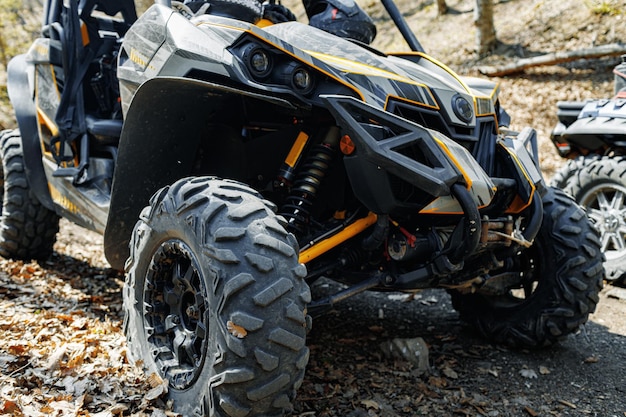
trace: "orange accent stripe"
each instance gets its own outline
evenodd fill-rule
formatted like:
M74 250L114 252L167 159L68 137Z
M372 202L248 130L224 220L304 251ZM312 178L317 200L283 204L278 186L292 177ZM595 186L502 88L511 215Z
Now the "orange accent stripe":
M357 220L349 225L341 231L333 236L324 240L301 252L299 256L299 263L307 263L334 248L340 244L360 233L372 225L377 221L377 215L371 212L365 217Z
M85 46L89 44L90 42L89 36L86 24L83 23L85 22L81 22L80 25L81 34L83 46Z
M444 142L437 138L433 136L433 138L447 155L450 160L457 168L461 173L467 184L466 188L469 190L472 188L472 182L471 178L467 173L462 166Z
M292 169L296 164L306 144L309 137L305 132L300 132L297 137L290 151L285 160L285 163L291 167Z
M527 202L524 202L518 195L509 208L504 213L511 213L515 214L519 213L529 206L533 199L536 188L529 177L523 165L519 160L516 154L512 150L505 146L501 145L510 155L515 161L521 170L524 176L531 187L531 191L530 196Z
M59 132L58 128L54 122L46 115L44 111L37 107L37 114L39 122L45 124L45 125L50 131L53 136L58 136Z

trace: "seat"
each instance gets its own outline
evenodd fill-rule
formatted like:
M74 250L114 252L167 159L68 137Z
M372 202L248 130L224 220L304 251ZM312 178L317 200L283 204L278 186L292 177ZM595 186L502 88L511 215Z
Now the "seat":
M92 85L94 80L93 73L103 66L103 59L109 59L107 78L115 78L115 55L122 38L128 29L138 18L133 0L70 0L59 3L59 12L55 13L51 11L48 15L48 19L54 18L58 21L47 21L46 26L52 28L51 33L61 41L61 53L65 84L61 93L60 101L55 120L59 129L59 137L54 139L58 144L59 153L55 156L60 167L54 175L81 177L88 164L90 137L108 144L118 139L121 131L121 120L116 120L112 112L107 112L107 106L102 104L104 99L109 101L111 88L118 88L116 79L108 80L108 84L96 92L90 91L98 87ZM65 151L73 142L80 149L79 165L75 167L66 167L72 161L65 156Z

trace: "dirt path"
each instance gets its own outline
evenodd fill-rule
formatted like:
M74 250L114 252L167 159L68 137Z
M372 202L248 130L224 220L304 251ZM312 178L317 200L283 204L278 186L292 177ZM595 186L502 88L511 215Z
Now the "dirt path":
M339 304L335 311L315 320L308 341L311 357L304 383L298 392L294 416L303 417L418 416L626 416L626 389L623 383L626 372L626 299L613 298L612 292L623 297L624 290L608 287L602 292L597 311L583 329L557 346L539 351L516 351L489 344L458 319L445 292L431 289L418 294L409 300L406 295L365 293ZM157 398L162 387L127 363L122 327L121 302L122 276L108 269L102 254L100 237L63 221L54 257L45 264L26 264L3 260L0 265L0 347L0 415L57 416L91 415L101 417L123 414L162 416L166 406ZM411 364L386 358L379 345L389 339L422 337L429 347L429 372L421 375ZM315 285L314 293L329 291L325 286L335 284L323 282Z
M607 287L602 293L598 310L583 329L560 344L540 351L517 351L488 344L469 327L459 321L444 291L428 290L407 302L386 294L363 294L339 306L336 313L317 320L309 339L313 352L307 378L300 395L302 409L314 411L314 416L403 416L426 415L449 416L455 415L478 416L626 416L626 389L623 384L626 367L626 326L624 322L626 300L613 298L615 287ZM379 343L396 337L409 338L422 337L429 345L430 375L418 376L408 364L388 360L382 354Z

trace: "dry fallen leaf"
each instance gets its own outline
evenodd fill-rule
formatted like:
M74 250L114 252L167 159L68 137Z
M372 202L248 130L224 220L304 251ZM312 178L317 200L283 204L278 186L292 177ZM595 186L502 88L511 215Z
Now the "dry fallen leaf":
M379 410L380 408L380 406L376 401L372 400L361 400L361 404L365 406L366 408L371 409Z
M533 417L537 417L539 414L534 410L528 406L525 406L524 409L529 415Z
M8 351L13 354L16 355L24 355L28 350L28 346L25 344L19 343L21 344L12 344L8 346Z
M245 338L247 335L247 330L242 327L238 325L237 325L231 321L227 321L227 330L234 336L241 339Z
M50 415L65 417L84 415L110 417L131 410L133 415L165 415L166 410L160 410L156 400L168 387L160 378L148 378L126 359L126 343L122 330L121 288L124 282L112 274L92 273L98 268L80 264L82 279L78 280L61 274L65 267L59 258L50 270L37 263L24 264L0 258L0 267L15 274L0 273L0 288L10 288L10 299L0 297L0 345L2 373L0 384L0 415L43 417ZM107 301L106 310L99 309L91 303L86 293L102 294ZM99 279L88 279L99 274ZM153 382L154 386L148 385L148 380Z
M19 408L18 404L14 401L10 400L4 400L2 404L0 406L0 412L3 414L15 415L19 410Z
M558 402L573 409L576 409L577 407L576 405L568 401L559 399Z
M48 370L54 370L59 368L62 360L66 352L67 346L66 344L62 344L50 355L46 364L45 367Z
M163 379L160 375L156 373L153 373L148 376L147 381L149 385L153 388L157 387L164 384L164 380Z
M434 386L438 388L442 388L447 386L448 384L446 379L442 377L438 377L432 376L428 379L429 384Z
M458 373L451 368L446 366L443 370L444 375L452 379L457 379L458 377Z
M158 386L154 388L153 388L146 393L145 398L146 400L151 401L156 399L167 392L167 384L162 384Z

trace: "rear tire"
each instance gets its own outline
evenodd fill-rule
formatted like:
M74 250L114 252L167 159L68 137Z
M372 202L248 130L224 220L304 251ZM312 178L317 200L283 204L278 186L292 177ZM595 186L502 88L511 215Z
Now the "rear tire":
M19 259L29 261L33 259L40 260L46 259L52 254L53 248L59 228L59 216L41 204L30 188L26 175L26 169L24 163L21 138L18 130L7 130L0 133L0 150L2 161L2 174L3 181L2 216L0 220L0 256L7 258Z
M510 259L508 268L495 272L513 274L519 278L519 284L500 295L464 294L455 291L451 292L453 306L459 312L462 319L474 325L483 336L496 342L515 347L535 348L552 344L575 331L586 322L598 303L603 278L602 255L597 231L592 227L583 210L569 197L559 190L549 189L543 199L544 214L542 226L531 247L520 252Z
M309 353L304 341L311 322L306 312L306 303L310 302L310 291L304 280L306 268L298 262L299 249L296 239L284 229L282 218L274 214L272 205L248 186L232 181L201 177L183 179L157 192L143 211L133 233L124 289L125 331L133 360L142 362L147 374L156 373L169 382L168 399L173 401L174 411L182 415L223 417L281 416L291 410L296 390L302 382Z
M594 154L586 156L580 156L574 159L569 159L553 176L550 182L551 186L556 188L563 189L567 187L569 181L579 172L589 165L599 160L601 156Z
M606 257L605 268L607 280L623 283L626 277L626 157L603 157L585 165L568 182L564 189L568 194L572 195L577 202L586 209L588 215L595 226L600 232L601 247Z

